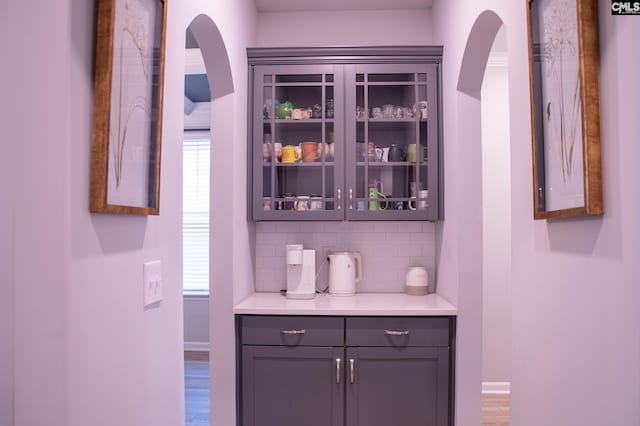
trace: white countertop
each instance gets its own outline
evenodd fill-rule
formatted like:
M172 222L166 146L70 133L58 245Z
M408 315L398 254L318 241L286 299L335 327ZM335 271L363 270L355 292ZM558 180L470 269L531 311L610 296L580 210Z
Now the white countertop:
M315 298L310 300L296 300L288 299L279 293L255 293L238 303L234 308L234 314L289 315L377 315L384 316L388 315L399 316L438 316L457 315L457 308L437 294L431 294L423 296L410 296L403 293L361 293L348 297L340 297L323 294L316 294Z

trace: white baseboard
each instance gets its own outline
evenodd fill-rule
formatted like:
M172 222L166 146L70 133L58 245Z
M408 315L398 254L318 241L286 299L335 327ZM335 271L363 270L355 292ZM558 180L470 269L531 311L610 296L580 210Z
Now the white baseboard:
M209 343L207 342L184 342L184 351L188 351L209 352Z
M482 394L510 394L510 382L482 382Z

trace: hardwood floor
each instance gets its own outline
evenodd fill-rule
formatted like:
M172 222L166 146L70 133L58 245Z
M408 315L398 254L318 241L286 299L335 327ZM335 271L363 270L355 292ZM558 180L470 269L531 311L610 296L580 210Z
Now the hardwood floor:
M482 426L509 426L509 405L510 399L509 394L482 394Z
M186 352L185 358L185 426L210 426L210 380L209 369L208 354L202 355L202 353L190 353Z
M197 352L186 352L185 357L185 426L210 426L210 383L208 354ZM483 394L482 399L482 426L509 426L509 394Z

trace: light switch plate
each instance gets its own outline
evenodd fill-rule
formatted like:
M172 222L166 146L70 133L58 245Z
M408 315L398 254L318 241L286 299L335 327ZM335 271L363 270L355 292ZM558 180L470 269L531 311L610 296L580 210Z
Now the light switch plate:
M161 262L158 260L154 261L146 262L143 265L143 307L146 307L162 300L162 277Z

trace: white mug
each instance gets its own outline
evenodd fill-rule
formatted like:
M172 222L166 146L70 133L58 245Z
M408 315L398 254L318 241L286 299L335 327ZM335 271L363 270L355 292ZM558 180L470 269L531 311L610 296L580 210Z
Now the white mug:
M420 190L418 195L419 201L419 206L421 209L425 209L429 207L428 200L428 190Z
M422 190L422 182L410 182L410 200L408 204L408 206L410 210L416 210L418 207L417 200L418 196Z
M428 101L421 101L419 102L420 110L420 119L422 120L426 120L428 115L427 102Z
M297 201L295 203L295 209L299 211L304 211L309 210L309 196L299 196Z
M415 195L414 197L410 197L410 201L408 202L408 206L410 210L417 210L416 199Z
M311 196L310 199L309 205L309 209L312 210L316 211L318 210L322 210L322 197L318 196Z

